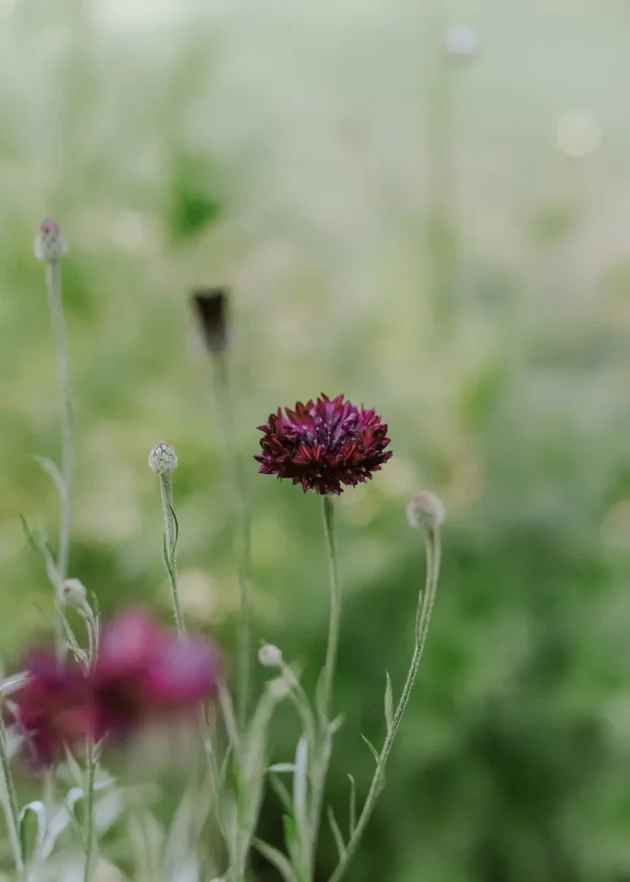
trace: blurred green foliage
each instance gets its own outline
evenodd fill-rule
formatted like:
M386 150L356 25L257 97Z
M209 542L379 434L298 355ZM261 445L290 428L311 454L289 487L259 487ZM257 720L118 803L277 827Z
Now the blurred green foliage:
M326 573L318 500L255 473L256 427L275 407L325 391L374 406L389 422L395 457L369 487L345 493L339 506L339 542L345 609L337 703L347 718L338 740L330 791L338 819L345 815L350 771L365 794L372 763L358 733L380 741L385 668L400 689L410 648L416 595L424 574L421 543L404 522L405 501L425 485L439 492L447 504L443 580L419 683L371 830L348 879L395 882L619 882L630 877L629 685L630 387L627 157L630 129L620 86L627 68L628 9L587 0L536 0L518 9L492 0L427 9L416 2L219 4L183 3L173 13L130 3L0 3L0 270L1 396L0 471L1 655L12 667L31 640L50 631L51 594L21 532L19 514L55 533L55 492L29 454L58 457L59 437L54 360L41 269L30 246L42 215L59 218L72 248L63 268L78 457L71 570L96 592L106 615L122 603L147 602L169 609L162 562L159 489L145 462L151 445L164 437L181 459L175 482L183 600L190 622L232 645L238 592L226 511L221 444L210 373L190 315L186 292L200 284L229 284L234 291L234 381L239 455L246 464L253 523L257 631L305 666L305 679L314 682L327 622ZM480 57L456 66L440 53L441 33L455 16L479 27ZM558 141L557 120L576 110L605 137L591 149L576 125ZM268 836L280 835L279 809L270 795L262 821ZM295 733L289 720L280 727L277 759L288 759ZM449 101L448 125L435 131L434 101ZM334 844L326 840L321 859L322 880L334 863ZM260 880L276 878L261 865Z

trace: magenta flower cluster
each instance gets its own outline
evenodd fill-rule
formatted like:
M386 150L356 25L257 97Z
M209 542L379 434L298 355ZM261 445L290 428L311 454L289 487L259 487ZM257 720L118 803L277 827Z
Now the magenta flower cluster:
M110 738L119 739L152 722L194 711L216 691L220 672L218 655L213 646L198 638L184 638L160 628L143 609L132 609L118 616L104 631L95 663L89 673L71 659L60 665L53 652L37 651L27 660L28 680L11 697L8 722L15 725L23 740L25 755L37 766L50 764L60 755L64 744L82 746L87 738L97 742Z
M262 453L254 458L261 464L259 472L289 479L295 484L301 484L304 492L312 488L320 494L329 493L339 495L343 489L342 485L353 486L366 481L391 458L392 452L385 449L390 443L387 433L388 427L374 411L356 407L341 394L332 400L323 394L316 401L310 400L305 404L298 402L293 409L287 408L269 416L267 423L257 428L263 433L260 443Z

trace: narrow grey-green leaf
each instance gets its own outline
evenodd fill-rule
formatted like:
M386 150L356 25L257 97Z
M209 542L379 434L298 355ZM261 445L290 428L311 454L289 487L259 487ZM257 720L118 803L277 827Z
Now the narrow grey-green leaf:
M46 457L35 455L31 458L39 464L42 469L50 476L54 483L60 499L65 502L67 497L67 491L64 480L58 467L53 461Z
M254 839L253 844L259 853L277 869L285 882L297 882L296 878L290 863L286 856L277 849L260 839Z
M368 747L371 753L374 758L377 765L379 765L380 761L380 757L379 753L375 747L369 739L365 735L361 734L362 739Z
M19 829L22 852L25 857L32 851L32 860L37 861L39 857L46 832L46 810L42 801L35 800L24 806L20 812L18 818ZM29 830L31 817L35 817L37 825L37 831L34 842L31 849L30 842L32 838Z
M351 774L347 774L350 782L349 818L349 837L353 835L356 828L357 809L356 806L356 783L354 778Z
M386 671L386 685L384 701L384 707L386 724L388 733L390 731L393 723L393 693L391 679L389 673Z
M295 770L293 784L293 808L299 842L302 843L306 842L308 827L307 800L308 774L308 739L303 735L299 740L296 750L295 763Z
M345 857L346 849L344 841L332 808L330 805L327 811L330 826L337 848L340 861Z
M290 812L292 811L292 805L290 793L281 779L274 774L269 776L269 781L274 791L278 797L285 811Z

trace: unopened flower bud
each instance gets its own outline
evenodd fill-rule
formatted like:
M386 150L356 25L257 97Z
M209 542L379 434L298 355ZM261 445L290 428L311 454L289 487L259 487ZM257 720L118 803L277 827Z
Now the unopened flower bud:
M61 595L60 600L63 605L75 608L83 607L87 602L87 592L83 583L77 579L68 579L63 584L61 590Z
M475 56L478 51L478 36L475 29L466 25L459 25L448 28L445 34L443 47L446 55L454 59L463 60L469 59Z
M44 262L54 262L66 256L68 251L68 247L57 222L51 219L46 219L41 223L38 234L35 239L34 246L34 252L37 259Z
M174 448L164 442L160 442L151 450L148 460L151 470L158 475L170 475L178 465L178 458Z
M264 667L279 667L282 663L283 658L281 650L277 646L270 644L265 644L260 649L258 653L258 659L260 664Z
M445 507L441 500L433 493L429 491L425 491L411 499L407 507L407 519L409 524L413 527L417 527L425 529L433 529L440 526L443 522L445 517Z

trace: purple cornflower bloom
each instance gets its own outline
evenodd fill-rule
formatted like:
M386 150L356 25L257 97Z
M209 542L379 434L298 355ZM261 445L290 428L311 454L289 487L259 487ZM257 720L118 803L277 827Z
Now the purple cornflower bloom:
M263 433L260 443L262 454L254 457L261 465L258 472L291 479L293 484L301 484L304 492L313 488L320 494L329 493L339 495L343 489L342 485L352 486L367 481L393 454L385 449L391 441L387 436L387 426L373 410L358 409L341 395L331 400L323 394L316 401L310 400L305 404L298 402L293 410L287 408L269 416L267 423L257 428Z

